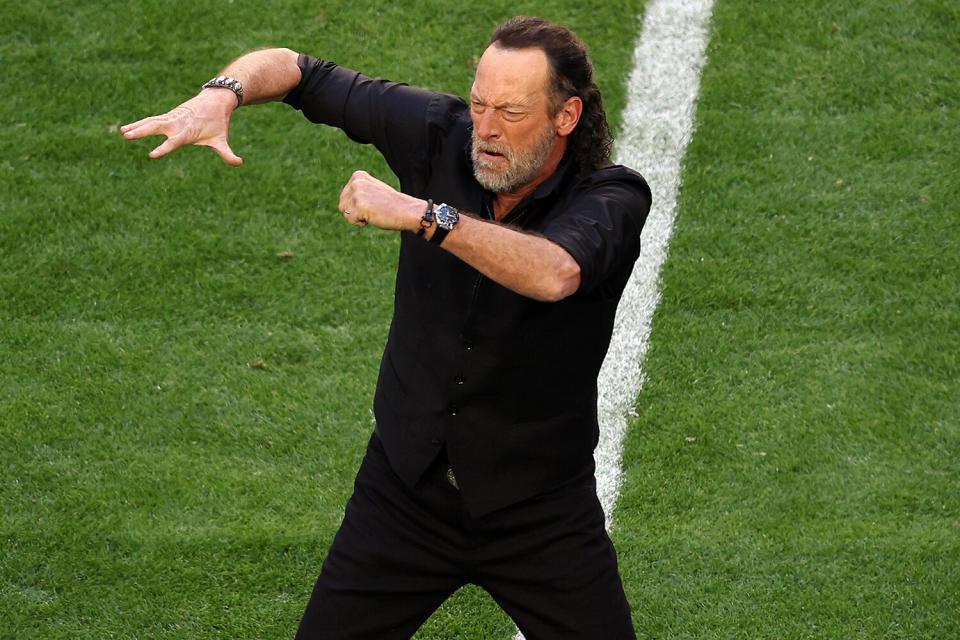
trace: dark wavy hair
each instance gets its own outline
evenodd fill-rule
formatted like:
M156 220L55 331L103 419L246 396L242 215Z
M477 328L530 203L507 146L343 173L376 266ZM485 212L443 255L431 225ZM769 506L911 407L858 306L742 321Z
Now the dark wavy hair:
M581 173L589 173L608 164L613 143L603 105L600 91L593 79L593 68L588 48L577 35L567 28L538 17L517 16L507 20L495 28L488 44L508 49L538 48L544 51L550 65L551 76L550 85L551 116L557 114L567 99L576 95L583 101L583 111L579 122L570 137L568 148Z

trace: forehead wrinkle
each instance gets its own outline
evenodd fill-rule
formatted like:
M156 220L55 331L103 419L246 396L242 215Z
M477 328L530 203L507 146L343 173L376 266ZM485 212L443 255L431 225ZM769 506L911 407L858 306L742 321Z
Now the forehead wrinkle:
M471 91L470 100L496 109L528 109L536 104L536 99L524 98L519 98L512 100L506 101L488 100L481 97L475 91Z
M492 44L484 53L478 66L470 94L471 100L476 100L488 106L500 109L515 107L527 109L547 100L548 73L546 55L539 49L502 49ZM536 65L531 75L531 64ZM522 68L527 72L517 72Z
M470 98L484 103L484 104L498 108L506 108L511 106L524 107L528 107L536 103L538 99L536 92L531 92L518 88L509 87L496 88L492 91L483 92L477 87L479 78L473 85L470 92Z

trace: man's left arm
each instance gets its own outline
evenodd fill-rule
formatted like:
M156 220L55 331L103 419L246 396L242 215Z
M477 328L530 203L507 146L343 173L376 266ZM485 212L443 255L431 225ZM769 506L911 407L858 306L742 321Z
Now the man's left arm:
M493 222L462 214L458 225L444 240L443 247L495 282L520 294L541 301L558 301L576 292L581 285L581 268L570 252L550 239ZM421 229L421 220L426 208L426 201L397 191L390 186L362 171L353 174L340 196L339 209L347 221L357 226L371 225L384 229L416 232ZM431 225L425 232L425 241L436 231L436 225Z
M443 240L443 248L450 252L495 282L524 296L544 302L555 302L570 296L580 288L581 268L574 258L563 248L549 239L508 226L468 215L462 215L456 229Z

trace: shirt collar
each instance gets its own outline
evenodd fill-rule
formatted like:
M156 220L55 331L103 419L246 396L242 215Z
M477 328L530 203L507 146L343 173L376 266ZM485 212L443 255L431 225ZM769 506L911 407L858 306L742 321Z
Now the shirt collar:
M573 164L572 157L568 149L554 173L549 176L546 180L537 187L533 194L533 198L539 200L554 194L561 187L570 171Z

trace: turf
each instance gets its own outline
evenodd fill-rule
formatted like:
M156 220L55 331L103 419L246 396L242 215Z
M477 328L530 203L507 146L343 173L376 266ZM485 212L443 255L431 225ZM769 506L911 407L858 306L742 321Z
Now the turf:
M370 149L353 145L339 132L311 125L283 104L245 109L234 118L231 143L247 163L238 171L225 166L207 149L187 149L159 162L145 157L152 144L122 141L116 127L184 100L231 58L257 46L290 46L376 74L463 95L472 81L473 66L493 25L514 12L539 13L572 25L592 44L611 113L620 113L640 2L613 2L596 9L575 2L454 4L349 2L223 3L30 3L5 6L0 35L5 100L0 105L0 415L0 470L0 638L291 638L340 517L371 426L370 402L390 316L397 243L395 235L351 229L335 213L338 191L357 167L387 179L385 163ZM457 594L418 636L424 638L509 637L513 626L483 593L472 587Z
M960 135L960 85L952 71L960 61L957 7L948 2L755 3L720 0L716 8L694 139L688 151L682 196L640 397L625 456L627 483L619 506L616 536L641 636L682 638L960 638L960 285L956 202L960 193L960 164L950 142Z
M336 526L370 427L370 398L391 309L396 237L345 226L335 212L337 192L355 167L388 177L383 161L337 132L310 125L282 104L245 109L234 120L232 143L247 164L231 170L206 149L188 149L160 162L146 159L149 143L125 143L117 126L178 103L233 56L256 46L281 45L316 53L376 74L463 94L490 27L511 13L538 13L571 24L592 45L610 113L619 114L642 2L347 3L249 2L36 3L5 6L0 34L4 95L0 110L0 465L0 638L290 638ZM958 217L960 166L952 142L960 135L959 10L947 0L773 3L718 0L670 260L625 460L626 481L613 532L640 636L671 638L951 638L960 636L960 362ZM513 627L481 591L468 587L440 609L417 638L507 638Z

